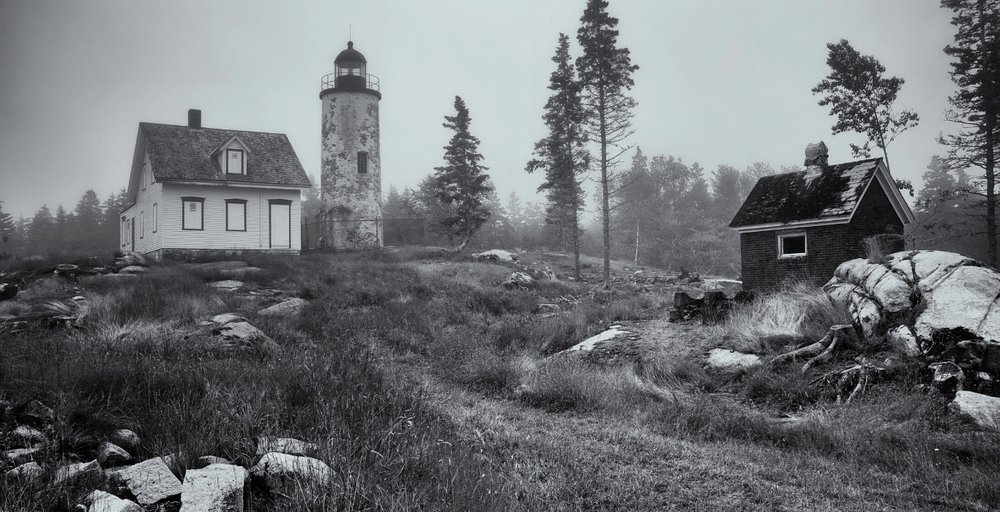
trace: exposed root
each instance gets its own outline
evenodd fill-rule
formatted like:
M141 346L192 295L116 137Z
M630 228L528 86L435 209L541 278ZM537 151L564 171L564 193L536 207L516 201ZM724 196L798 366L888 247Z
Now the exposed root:
M816 365L831 360L834 351L855 340L855 332L853 326L840 324L832 326L824 337L816 343L779 355L771 360L771 364L781 364L788 361L793 361L799 358L810 358L801 369L803 373Z
M835 383L837 394L836 400L838 404L849 404L856 398L864 395L870 385L880 374L884 373L886 369L871 363L866 359L862 358L860 363L841 370L835 370L822 375L812 381L812 384L821 383L828 384Z

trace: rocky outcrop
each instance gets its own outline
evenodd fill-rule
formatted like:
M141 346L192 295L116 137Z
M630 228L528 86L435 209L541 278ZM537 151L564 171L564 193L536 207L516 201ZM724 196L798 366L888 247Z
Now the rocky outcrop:
M57 469L53 477L52 487L63 487L81 485L90 485L99 482L103 476L102 469L96 460L91 461L65 465Z
M957 413L968 418L974 423L981 427L992 430L1000 430L1000 398L990 396L969 391L958 391L953 402L950 405L951 409Z
M471 254L472 259L476 261L481 261L498 263L507 262L514 262L518 260L518 256L505 250L495 249L486 251L478 253Z
M272 339L248 322L231 322L211 330L212 334L218 342L219 346L224 349L231 350L264 349L273 349L278 346Z
M525 272L512 272L508 278L502 283L502 286L507 289L522 289L526 290L533 287L535 283L535 279Z
M267 308L262 309L258 311L258 315L265 316L281 316L279 317L293 316L298 314L308 305L308 301L301 298L293 297Z
M181 492L181 512L242 512L244 503L244 491L250 473L242 467L228 464L212 464L204 468L188 470L185 474Z
M289 454L272 452L266 454L251 468L250 472L253 477L264 482L270 492L282 494L288 496L304 488L324 488L333 475L333 471L326 463L310 457L290 455Z
M748 369L761 364L761 360L759 356L752 354L742 353L726 349L717 348L709 351L706 363L708 367L716 370L727 371L731 371Z
M131 466L117 474L141 505L150 505L181 493L181 483L160 457L155 457Z
M83 505L87 512L144 512L143 508L137 504L131 501L122 499L112 494L99 490L95 490L83 499Z

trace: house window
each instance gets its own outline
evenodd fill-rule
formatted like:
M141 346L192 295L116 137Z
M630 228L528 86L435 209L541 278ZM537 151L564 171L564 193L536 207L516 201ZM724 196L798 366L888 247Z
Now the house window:
M144 210L140 212L140 221L139 219L140 227L140 238L144 238L145 231L145 227Z
M127 244L127 224L126 217L122 215L121 220L121 245L124 246Z
M246 206L247 200L241 199L226 199L226 231L246 231Z
M807 255L806 233L794 233L792 234L779 235L778 240L779 257L799 257Z
M158 228L158 204L154 202L153 207L153 213L152 232L157 232Z
M366 174L368 171L368 153L363 151L358 153L357 157L358 173Z
M235 149L226 149L226 174L238 174L242 175L245 174L245 158L244 151Z
M182 230L203 230L204 212L204 198L192 197L182 197Z

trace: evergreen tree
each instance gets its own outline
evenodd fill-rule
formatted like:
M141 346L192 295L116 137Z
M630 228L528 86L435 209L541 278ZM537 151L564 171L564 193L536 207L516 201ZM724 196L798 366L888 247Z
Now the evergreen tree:
M546 221L559 227L559 231L567 234L574 256L575 278L580 279L580 238L579 215L583 206L582 191L579 174L586 170L589 158L584 148L585 138L582 125L587 115L581 103L581 85L576 79L569 53L569 37L560 32L558 45L552 60L557 66L550 76L549 88L552 93L545 105L545 112L542 116L549 131L547 136L535 143L534 158L526 166L529 173L542 168L545 172L545 180L538 190L546 192L547 202Z
M3 201L0 201L0 243L6 244L11 241L11 237L14 235L15 227L14 221L10 214L9 214L3 210ZM5 245L1 247L7 247Z
M967 193L978 197L978 206L985 224L988 263L994 266L998 266L997 227L996 154L1000 139L1000 0L942 0L942 6L952 10L952 24L956 29L954 44L945 47L945 53L952 58L951 78L958 90L948 99L951 105L947 118L959 126L959 132L942 138L941 142L949 146L948 161L950 167L956 169L978 168L983 170L982 177L975 179L967 189Z
M103 248L108 248L101 238L101 224L103 213L99 198L93 190L87 190L81 198L74 210L70 224L70 231L67 235L69 244L74 250L90 254L97 254Z
M617 187L614 193L616 221L623 240L623 246L630 247L629 255L637 267L640 263L640 257L654 241L657 228L662 225L664 219L657 214L661 205L660 187L650 170L647 157L642 154L641 148L637 148L633 156L631 167L617 177Z
M121 212L126 205L127 199L127 192L124 188L115 193L110 194L103 204L102 208L103 214L100 224L100 246L103 248L120 248Z
M488 175L484 172L487 168L480 164L483 157L478 151L479 139L472 135L469 129L471 120L468 109L461 97L456 96L453 104L457 114L445 117L444 127L451 129L454 133L445 149L444 159L445 165L435 168L434 179L434 193L438 202L448 207L448 214L439 220L451 240L457 238L461 240L455 250L460 251L466 246L472 236L492 214L486 205L486 200L493 187L490 183Z
M950 168L946 159L934 156L922 177L924 186L917 195L914 208L915 221L907 228L911 246L924 248L949 250L977 258L985 258L985 226L981 215L977 215L979 204L975 197L966 192L969 182L967 174L961 169L955 170Z
M61 254L66 253L68 248L75 247L76 240L71 238L72 234L72 225L73 219L71 214L67 213L64 207L60 204L57 209L54 221L54 243L52 247L47 250Z
M905 110L894 112L893 105L904 80L897 77L884 77L885 68L874 56L863 55L853 48L848 41L843 39L838 43L827 44L829 52L827 62L832 72L812 90L813 94L825 94L818 105L830 107L830 114L836 116L837 121L832 128L833 135L844 132L855 132L868 137L863 146L851 144L852 151L856 157L869 157L872 143L881 150L887 167L889 163L886 147L897 135L919 123L916 112Z
M608 2L604 0L589 0L576 37L584 52L576 61L579 79L583 85L583 103L587 113L588 131L599 148L603 250L603 275L605 288L610 287L610 264L611 248L610 225L610 184L614 181L610 171L620 157L628 148L623 146L631 133L632 110L637 103L627 93L634 84L632 76L639 66L631 64L629 49L617 47L617 28L618 20L607 13Z
M28 232L28 247L31 252L35 254L46 254L51 252L57 248L57 236L55 222L51 213L47 205L43 205L32 218Z

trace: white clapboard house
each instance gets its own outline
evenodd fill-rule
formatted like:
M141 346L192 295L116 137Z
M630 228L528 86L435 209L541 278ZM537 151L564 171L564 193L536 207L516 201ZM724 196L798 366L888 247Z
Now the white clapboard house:
M301 190L309 188L310 182L285 134L206 128L201 127L201 111L189 110L187 126L145 123L139 125L127 195L127 205L121 215L121 249L148 255L155 259L166 257L188 258L203 253L221 253L245 251L260 251L297 254L301 249L300 234Z

